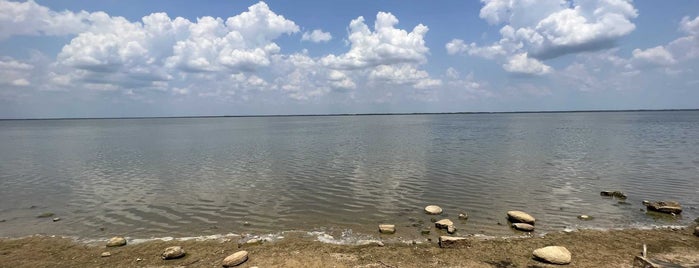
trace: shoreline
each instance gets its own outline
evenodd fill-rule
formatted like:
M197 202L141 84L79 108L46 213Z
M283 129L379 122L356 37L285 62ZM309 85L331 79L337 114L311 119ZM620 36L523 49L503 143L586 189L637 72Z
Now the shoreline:
M648 246L648 257L685 265L699 265L699 237L692 234L697 223L684 227L663 227L647 229L595 230L579 230L567 232L556 232L528 237L495 237L467 236L468 245L455 248L440 248L436 241L414 244L402 242L390 242L391 235L381 236L383 243L369 242L364 245L346 245L320 242L316 237L300 232L283 233L283 238L264 242L248 244L238 235L202 237L207 239L195 237L166 239L130 240L125 247L104 248L107 239L88 241L66 237L37 235L18 238L0 238L0 266L7 267L207 267L220 267L222 259L239 250L249 251L249 260L238 267L443 267L552 267L532 259L532 251L537 248L552 245L565 246L572 254L572 262L565 267L631 267L634 257L641 254L643 243ZM184 258L172 260L162 260L159 256L168 246L181 246L188 252ZM101 257L100 253L110 251L111 257Z

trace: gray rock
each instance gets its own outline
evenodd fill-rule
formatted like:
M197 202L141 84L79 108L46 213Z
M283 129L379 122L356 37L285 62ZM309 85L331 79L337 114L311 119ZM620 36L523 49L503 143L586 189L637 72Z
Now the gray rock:
M467 238L463 237L441 236L439 238L439 246L442 248L448 248L459 247L470 246L470 242Z
M521 231L530 232L534 231L535 227L532 225L525 223L513 223L512 226L515 229Z
M508 219L510 222L517 223L521 222L522 223L527 223L533 225L535 224L535 218L532 216L524 212L520 211L508 211L507 213Z
M643 203L649 211L654 211L664 213L673 214L679 214L682 212L682 208L679 202L673 201L664 201L652 202L644 201Z
M434 215L438 215L442 213L442 211L443 211L441 207L434 205L427 205L424 210L426 214Z
M572 254L565 247L559 246L549 246L540 248L533 251L533 255L535 259L549 263L556 264L569 264L572 260Z
M173 246L166 248L161 255L161 258L164 260L175 259L183 257L186 253L182 247L178 246Z
M226 257L222 262L222 266L225 267L232 267L237 266L243 263L248 260L248 252L246 251L238 251Z
M126 245L127 243L126 239L122 237L118 236L117 237L113 237L110 239L108 241L106 245L108 247L117 247Z
M380 223L379 228L380 233L385 234L394 234L396 231L395 225L391 224L381 224Z
M451 220L447 219L443 219L436 222L435 221L435 226L440 229L448 229L449 226L453 226L453 222Z

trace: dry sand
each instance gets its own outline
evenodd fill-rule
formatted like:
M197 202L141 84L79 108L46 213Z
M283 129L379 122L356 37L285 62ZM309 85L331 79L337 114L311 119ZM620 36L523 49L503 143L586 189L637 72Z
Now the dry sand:
M236 239L199 241L152 241L115 248L105 248L103 244L98 245L81 243L67 238L36 236L17 239L0 239L0 267L221 267L221 262L226 256L243 249L249 252L250 259L239 267L455 267L557 267L532 260L532 251L537 248L550 245L566 246L573 254L572 263L564 267L631 267L634 256L640 254L643 243L647 244L649 257L683 264L688 267L699 264L699 238L692 234L693 228L642 230L633 229L605 231L587 230L565 233L553 233L542 237L520 238L497 238L491 239L473 238L469 247L443 249L438 247L436 241L428 244L387 244L382 247L375 245L353 246L327 244L300 237L287 237L278 241L239 247ZM174 245L182 246L188 252L184 258L173 260L161 260L160 255L165 248ZM111 257L99 257L104 250L112 253Z

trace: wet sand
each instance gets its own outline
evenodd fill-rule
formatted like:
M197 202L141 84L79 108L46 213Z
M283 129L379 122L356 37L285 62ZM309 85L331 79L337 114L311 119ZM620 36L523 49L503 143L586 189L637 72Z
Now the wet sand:
M603 231L593 230L584 230L567 233L562 232L549 234L543 237L515 238L494 238L488 239L472 237L470 245L459 248L439 248L436 241L416 245L401 243L394 244L353 246L322 243L305 237L286 236L281 240L254 245L239 246L236 238L230 239L199 241L151 241L114 248L105 248L103 243L88 244L67 238L36 236L14 239L0 238L0 267L221 267L222 259L238 250L248 250L250 259L238 267L451 267L555 267L532 259L532 251L537 248L552 245L566 246L572 253L572 263L565 267L631 267L634 257L640 254L643 244L648 244L648 257L687 265L699 265L699 238L692 234L694 226L690 228L642 230L635 229ZM165 248L174 245L182 246L188 252L184 258L173 260L161 260L160 255ZM103 251L111 252L111 257L100 257Z

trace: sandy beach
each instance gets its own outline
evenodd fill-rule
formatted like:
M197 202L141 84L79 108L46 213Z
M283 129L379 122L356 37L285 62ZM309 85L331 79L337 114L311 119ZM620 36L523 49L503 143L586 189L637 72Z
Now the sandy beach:
M163 241L157 240L140 243L131 243L121 247L105 248L104 243L94 242L90 243L80 242L73 239L43 236L34 236L14 239L6 238L0 239L0 266L5 267L220 267L223 259L234 252L245 250L249 252L249 260L237 267L481 267L553 267L532 258L532 250L549 245L565 246L572 254L572 262L565 267L631 267L634 257L641 254L643 244L647 245L649 257L658 260L668 261L691 267L699 264L699 237L692 234L694 226L690 228L666 228L647 230L632 229L603 231L595 230L550 233L542 237L514 238L488 238L469 237L469 244L454 248L440 248L437 241L415 245L408 243L387 243L381 247L375 244L358 246L321 243L307 237L288 235L282 240L252 245L238 245L238 238L200 241ZM160 255L166 247L177 245L185 248L186 256L176 260L161 260ZM101 257L101 252L110 251L111 257Z

